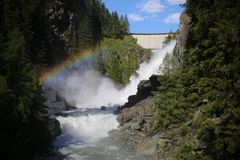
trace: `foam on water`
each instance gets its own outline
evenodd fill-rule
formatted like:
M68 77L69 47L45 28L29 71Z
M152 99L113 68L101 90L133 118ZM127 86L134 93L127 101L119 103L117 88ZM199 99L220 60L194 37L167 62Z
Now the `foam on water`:
M117 128L118 124L116 120L116 115L113 114L114 109L108 108L104 111L99 108L102 106L108 106L106 107L121 105L127 102L129 96L136 94L138 85L140 81L149 79L150 76L154 74L159 74L159 68L166 54L172 52L175 45L175 40L162 49L153 51L153 54L149 61L142 63L136 73L130 77L129 84L124 87L120 87L113 83L110 79L105 77L93 70L88 70L81 73L73 74L64 81L64 88L62 94L69 102L74 102L81 109L69 112L58 117L57 118L60 122L63 134L56 139L55 145L64 155L68 155L66 159L71 159L75 160L79 159L88 160L112 160L116 159L123 160L129 159L134 160L144 160L148 158L144 157L140 157L128 150L126 146L122 146L111 141L111 139L107 136L109 131Z
M136 94L138 85L140 81L149 79L150 76L159 72L159 68L163 59L167 53L171 53L175 45L175 41L172 41L162 49L158 50L154 50L152 55L149 61L142 63L136 73L130 77L129 84L124 87L117 85L110 79L102 75L94 69L90 69L84 70L80 72L74 72L66 78L61 80L61 84L57 84L62 87L60 94L65 97L68 102L80 108L95 108L103 106L107 106L122 105L127 102L129 96Z

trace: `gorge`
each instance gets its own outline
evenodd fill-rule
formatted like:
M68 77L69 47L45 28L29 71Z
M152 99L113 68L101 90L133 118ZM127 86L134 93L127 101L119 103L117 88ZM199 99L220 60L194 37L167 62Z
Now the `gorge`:
M90 70L83 68L83 70L74 71L67 76L69 77L59 77L60 81L54 81L54 83L57 87L59 95L64 97L69 102L74 101L78 109L68 111L61 116L57 117L61 125L62 133L55 141L55 145L63 155L66 155L70 159L113 159L124 159L128 158L135 159L146 159L137 156L125 147L118 144L108 137L108 132L113 129L117 129L118 124L115 113L119 107L128 101L128 97L137 93L137 85L143 80L148 80L148 78L154 74L161 74L161 70L160 70L163 59L167 53L171 54L175 45L175 41L171 42L163 48L158 50L154 50L152 56L147 62L143 62L135 74L130 77L129 84L121 88L117 87L111 80L103 76L91 69ZM69 72L68 69L62 72Z
M156 0L130 0L123 8L128 15L119 15L112 7L119 7L123 1L95 0L37 0L33 1L25 0L1 0L0 5L0 119L1 123L0 142L1 146L0 159L7 160L17 159L32 160L60 160L64 159L113 160L239 160L240 154L240 51L240 13L240 0L204 0L200 1L192 0ZM152 35L156 28L160 30L176 22L179 15L180 21L179 29L175 28L175 33L168 35L163 34ZM130 35L139 29L145 29L147 39L142 39L145 35L137 34L135 39ZM151 29L147 27L139 27L159 23ZM109 11L103 2L111 5ZM131 30L138 24L137 30Z

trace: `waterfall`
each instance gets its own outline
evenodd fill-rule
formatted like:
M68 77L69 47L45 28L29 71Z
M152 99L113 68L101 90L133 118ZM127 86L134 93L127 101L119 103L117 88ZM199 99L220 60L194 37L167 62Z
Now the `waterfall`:
M61 93L66 99L68 102L73 103L80 108L94 108L103 106L107 106L122 105L127 102L129 96L136 94L138 85L140 81L149 79L150 76L158 73L160 64L167 53L171 53L175 45L175 41L172 41L166 46L162 49L157 50L153 50L153 54L149 61L142 63L136 73L130 77L129 84L122 88L117 85L112 81L108 78L103 76L98 72L93 69L89 69L81 72L77 72L66 78L62 83L62 87L63 89Z
M116 115L113 114L114 110L114 106L122 105L127 102L129 96L137 93L137 87L140 81L149 79L150 76L154 74L160 74L159 68L166 54L172 52L175 45L175 41L172 41L162 49L153 51L153 54L148 62L143 62L135 74L130 77L129 84L124 87L120 87L113 83L110 79L103 76L96 71L91 69L80 73L73 74L64 81L64 88L62 94L67 100L76 104L79 109L73 111L67 112L64 115L56 117L60 122L63 133L57 139L55 143L56 147L65 155L68 155L69 159L89 159L91 160L96 159L100 160L113 159L126 159L128 155L133 159L139 160L144 158L135 157L123 148L113 144L109 139L107 139L109 131L117 128L118 124L116 120ZM100 110L101 106L110 107L105 110ZM95 155L98 158L94 158ZM106 158L107 156L111 158Z

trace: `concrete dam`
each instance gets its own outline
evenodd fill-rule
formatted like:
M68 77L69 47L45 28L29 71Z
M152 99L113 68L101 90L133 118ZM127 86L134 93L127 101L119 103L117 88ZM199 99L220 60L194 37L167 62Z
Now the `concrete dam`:
M163 43L166 37L172 33L131 33L132 36L137 40L137 44L146 49L159 49L163 48Z

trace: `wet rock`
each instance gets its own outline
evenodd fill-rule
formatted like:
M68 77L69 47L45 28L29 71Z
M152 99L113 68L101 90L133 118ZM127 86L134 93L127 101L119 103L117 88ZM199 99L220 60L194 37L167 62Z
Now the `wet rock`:
M149 80L145 81L141 81L139 85L138 86L138 91L136 95L129 96L128 100L129 101L120 108L128 108L133 106L142 100L146 99L147 98L152 96L152 91L155 91L159 85L158 79L156 75L154 75L150 77Z
M50 103L46 103L44 104L50 108L46 109L48 110L48 114L51 115L56 115L61 114L62 111L67 110L66 103L64 101L60 101L58 102Z
M153 107L153 101L151 97L152 95L152 91L156 90L158 85L157 76L153 76L147 81L142 81L138 86L138 91L136 95L132 96L129 97L128 102L124 106L120 107L120 110L117 117L117 121L121 124L120 125L119 129L111 131L110 134L116 141L122 143L126 143L131 149L136 150L142 142L147 136L148 133L151 132L152 127Z
M106 110L108 108L105 106L101 106L101 110Z
M61 130L59 121L55 118L53 117L49 117L46 121L46 125L47 129L52 137L53 139L59 135L61 134Z
M55 139L59 134L60 136L61 132L60 124L56 118L55 117L55 116L60 114L64 111L74 108L73 106L67 104L65 100L54 90L47 88L49 89L46 89L43 96L45 97L45 102L42 104L46 107L43 109L35 113L35 117L44 123L46 128L48 131L52 139Z
M45 90L45 92L44 96L46 100L43 104L46 108L46 110L49 116L54 115L58 115L62 113L62 112L67 110L74 109L75 107L68 104L67 103L56 91L52 90L48 89L50 90Z
M56 150L52 150L50 151L48 152L50 153L40 154L36 154L33 159L34 160L64 160L66 158L63 154Z
M56 91L50 89L46 89L44 93L44 96L46 100L46 102L50 102L48 103L55 102L57 99L57 95Z

